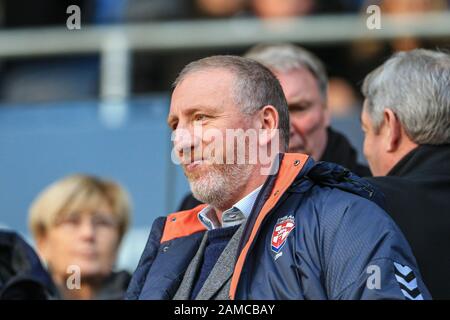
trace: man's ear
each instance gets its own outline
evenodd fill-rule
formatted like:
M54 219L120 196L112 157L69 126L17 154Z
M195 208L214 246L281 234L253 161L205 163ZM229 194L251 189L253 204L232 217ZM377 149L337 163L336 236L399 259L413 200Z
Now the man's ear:
M391 153L397 151L400 145L401 140L402 128L401 124L396 115L391 109L387 108L383 111L384 124L386 132L385 133L385 145L386 151Z
M259 111L259 115L258 119L260 131L258 134L259 136L259 144L262 146L268 144L273 138L276 134L279 124L279 117L278 112L274 106L270 105L266 105Z

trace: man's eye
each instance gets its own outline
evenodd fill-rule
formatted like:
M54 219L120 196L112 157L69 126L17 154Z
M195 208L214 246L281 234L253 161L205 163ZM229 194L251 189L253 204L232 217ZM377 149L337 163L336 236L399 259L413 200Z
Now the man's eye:
M305 111L309 109L311 105L311 103L298 103L300 104L289 105L289 111L292 112L301 112Z
M198 114L194 116L194 121L202 121L206 119L206 115L202 114Z

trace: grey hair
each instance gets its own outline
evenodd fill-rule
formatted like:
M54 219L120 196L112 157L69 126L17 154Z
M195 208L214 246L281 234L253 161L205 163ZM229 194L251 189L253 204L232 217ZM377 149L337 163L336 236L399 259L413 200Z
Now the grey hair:
M430 144L437 145L450 143L450 55L446 53L422 49L416 49L411 51L396 53L382 65L366 76L362 88L362 92L366 99L366 109L377 132L383 123L383 112L385 108L390 108L397 116L408 136L417 144Z
M327 101L327 92L328 80L326 70L321 60L312 53L301 47L288 43L284 44L261 44L253 47L243 56L258 61L273 71L283 73L298 69L305 68L312 73L316 80L322 97L323 101Z
M243 113L247 115L252 115L266 105L271 105L275 107L279 116L279 126L281 147L287 150L289 142L289 115L287 103L279 81L271 72L268 68L253 60L237 56L225 55L218 55L205 58L189 63L180 73L174 82L172 87L175 87L185 79L189 74L207 69L224 69L229 71L236 77L233 86L233 96L235 104L240 106Z

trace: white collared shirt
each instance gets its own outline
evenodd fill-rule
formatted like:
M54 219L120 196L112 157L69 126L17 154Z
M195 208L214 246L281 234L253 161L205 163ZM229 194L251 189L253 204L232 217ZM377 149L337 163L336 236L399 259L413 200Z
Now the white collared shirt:
M209 205L203 209L198 213L198 218L201 223L209 230L224 227L228 227L238 225L246 220L250 214L255 202L258 195L263 185L257 188L246 196L240 200L229 209L225 210L222 215L221 226L214 225L213 221L207 216L211 213L215 214L213 207Z

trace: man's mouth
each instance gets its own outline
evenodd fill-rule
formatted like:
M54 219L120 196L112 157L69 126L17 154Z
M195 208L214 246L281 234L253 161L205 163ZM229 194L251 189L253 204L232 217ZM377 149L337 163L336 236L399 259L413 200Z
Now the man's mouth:
M200 159L201 160L196 160L192 162L187 164L184 166L186 171L192 171L198 168L200 165L204 164L204 160Z

